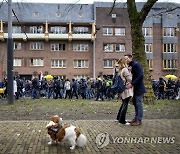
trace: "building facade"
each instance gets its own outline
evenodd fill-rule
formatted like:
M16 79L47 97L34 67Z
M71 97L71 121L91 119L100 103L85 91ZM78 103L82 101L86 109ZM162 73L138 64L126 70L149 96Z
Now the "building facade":
M103 3L96 2L93 4L65 4L21 3L13 3L13 25L14 57L14 73L26 78L31 79L32 75L43 73L44 75L49 74L69 79L86 77L95 78L98 74L109 75L113 75L113 68L116 60L120 58L125 54L132 52L131 48L132 42L130 33L131 31L129 19L127 11L127 7L125 3L118 3L115 8L111 12L112 3ZM166 11L167 7L171 8L175 7L179 8L179 4L169 3L157 3L153 8L144 22L142 31L145 37L145 50L151 73L153 79L157 79L162 76L169 74L174 74L180 77L180 71L179 67L180 61L179 55L180 43L180 36L179 9L175 9L170 12ZM8 33L7 29L8 25L7 8L8 7L5 2L0 9L0 79L6 77L7 69L7 41ZM142 7L143 3L137 3L138 10Z

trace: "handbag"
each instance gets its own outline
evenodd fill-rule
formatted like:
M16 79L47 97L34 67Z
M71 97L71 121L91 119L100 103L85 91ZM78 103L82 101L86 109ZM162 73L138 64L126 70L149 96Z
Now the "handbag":
M118 74L115 70L115 73L112 86L111 85L111 90L114 92L118 93L122 93L125 89L126 88L124 82L121 77L122 76L118 75Z

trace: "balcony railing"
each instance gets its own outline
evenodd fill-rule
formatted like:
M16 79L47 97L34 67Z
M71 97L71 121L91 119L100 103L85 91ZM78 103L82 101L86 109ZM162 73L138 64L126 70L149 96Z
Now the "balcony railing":
M20 39L27 40L25 39L36 40L46 40L44 39L48 40L46 39L51 40L63 40L67 39L68 41L68 39L73 40L91 40L93 39L92 34L70 34L72 35L66 34L53 34L49 33L45 34L46 33L41 34L25 33L27 34L23 33L13 33L12 35L13 39ZM4 38L7 39L8 37L8 33L4 33Z

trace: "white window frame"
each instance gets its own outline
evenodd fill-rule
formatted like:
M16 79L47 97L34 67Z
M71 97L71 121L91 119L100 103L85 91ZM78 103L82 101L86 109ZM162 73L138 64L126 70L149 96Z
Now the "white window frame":
M89 66L89 61L87 60L74 60L73 63L74 68L88 68Z
M52 26L50 29L50 33L55 34L66 34L67 32L67 28L63 26Z
M113 28L109 27L105 28L104 26L103 31L103 35L108 36L112 36L113 34Z
M152 51L152 43L148 43L144 44L144 49L146 53L152 53L153 49Z
M103 68L113 68L113 66L114 60L112 59L104 59L103 62Z
M89 32L89 27L85 27L79 26L81 27L73 27L73 33L76 34L88 34Z
M22 48L21 44L22 46L21 42L14 42L14 50L21 50L21 46Z
M13 61L13 66L17 67L21 67L22 65L22 59L18 58L14 58Z
M89 51L89 44L73 44L73 51Z
M144 37L152 37L152 27L143 27L142 29Z
M66 60L62 59L52 59L51 62L51 68L66 68Z
M115 28L115 36L125 36L125 32L126 34L125 29L125 28Z
M103 51L106 52L113 52L114 47L113 44L104 44L103 47Z
M149 70L152 70L153 68L153 59L147 59L148 64L149 68Z
M44 60L41 58L31 58L30 61L30 66L36 67L43 66L44 66Z
M115 44L115 51L118 52L125 52L126 50L125 44ZM117 50L117 46L119 46L119 50Z
M43 50L44 48L44 43L42 42L30 42L30 50Z
M44 27L41 25L39 26L30 26L30 33L35 34L40 34L44 33L44 29L43 31Z

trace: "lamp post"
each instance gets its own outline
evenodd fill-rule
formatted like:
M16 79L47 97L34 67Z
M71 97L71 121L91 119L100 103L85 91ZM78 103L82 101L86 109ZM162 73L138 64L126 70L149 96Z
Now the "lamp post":
M7 81L8 79L7 88L7 95L8 93L7 97L8 101L9 104L13 104L14 103L13 86L13 46L12 29L12 0L8 0L8 31L7 48Z

